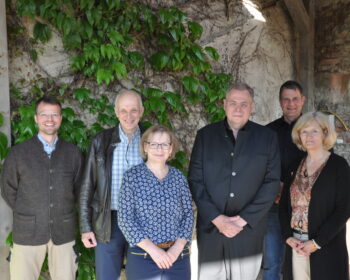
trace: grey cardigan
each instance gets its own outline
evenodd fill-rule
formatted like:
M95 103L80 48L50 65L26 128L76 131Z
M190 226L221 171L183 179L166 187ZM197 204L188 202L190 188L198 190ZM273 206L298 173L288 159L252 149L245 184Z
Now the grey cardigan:
M79 192L79 181L82 163L82 156L80 151L76 146L61 139L58 140L55 150L49 158L43 148L43 146L36 135L30 139L13 147L10 151L4 163L3 171L1 177L1 194L13 211L13 241L18 244L25 245L39 245L47 243L50 239L57 245L69 242L75 239L75 234L77 229L76 208L76 203Z

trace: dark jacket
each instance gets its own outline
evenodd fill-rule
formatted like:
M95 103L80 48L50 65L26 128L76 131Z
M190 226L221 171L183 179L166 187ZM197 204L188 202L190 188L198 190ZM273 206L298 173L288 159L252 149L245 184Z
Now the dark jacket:
M342 280L349 279L348 268L348 256L346 244L346 222L350 215L350 169L345 159L336 154L332 153L312 188L308 216L308 227L309 239L314 239L317 244L323 248L312 253L310 257L311 279L316 280L326 280L333 279ZM292 166L289 176L282 194L280 205L280 218L284 240L292 236L290 224L292 211L291 207L290 192L290 186L294 179L299 163L297 163ZM292 250L290 246L287 246L284 268L284 280L293 279L292 274Z
M198 131L193 148L189 169L189 182L193 198L198 208L197 232L199 249L202 254L208 254L207 262L214 261L209 255L213 256L217 250L222 251L223 242L230 247L231 258L261 253L263 240L266 224L266 215L278 191L280 175L280 160L276 134L269 129L250 121L239 131L235 144L231 139L225 124L226 120L206 126ZM225 237L219 232L211 221L221 214L232 216L239 215L249 223L236 237L230 239Z
M30 139L13 147L10 151L5 161L3 171L1 178L1 189L3 197L13 211L13 241L18 244L25 245L41 245L47 243L51 238L53 243L59 245L74 240L77 228L76 209L75 205L79 192L79 180L81 169L82 156L78 148L74 145L59 138L55 149L50 159L43 148L43 145L35 135Z

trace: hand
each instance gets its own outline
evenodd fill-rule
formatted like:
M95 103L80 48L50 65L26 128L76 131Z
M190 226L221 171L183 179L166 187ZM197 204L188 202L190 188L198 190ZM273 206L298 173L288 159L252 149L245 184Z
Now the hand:
M244 219L237 215L238 216L235 216L230 218L232 222L238 226L243 228L246 224L247 226L247 222Z
M87 233L83 233L81 239L83 243L86 248L91 248L96 246L97 244L95 236L93 232L89 232Z
M235 222L239 220L240 216L229 217L224 215L220 215L213 220L212 219L212 223L218 228L219 232L229 238L233 238L235 236L241 231L243 230L243 227L235 223Z
M160 269L169 269L172 265L175 262L171 259L173 258L164 250L155 245L150 248L147 251L151 257L152 259ZM177 259L176 257L175 261Z
M307 240L309 241L304 242L304 247L303 245L302 251L309 256L311 255L309 254L311 254L317 250L317 248L312 240Z
M304 246L304 242L301 241L293 237L289 237L286 241L287 244L297 253L301 255L307 256L307 254L302 250Z
M282 182L280 182L280 188L279 192L276 197L274 202L275 204L279 204L281 197L282 192L284 183Z
M188 241L184 239L180 238L178 238L172 246L167 250L167 254L168 254L173 263L177 260L179 256L182 252L184 248Z

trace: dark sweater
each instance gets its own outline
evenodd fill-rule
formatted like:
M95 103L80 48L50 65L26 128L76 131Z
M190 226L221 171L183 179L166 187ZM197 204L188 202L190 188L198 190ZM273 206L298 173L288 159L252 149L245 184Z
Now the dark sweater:
M24 142L13 147L6 158L1 178L1 192L3 197L13 211L13 241L18 244L25 245L39 245L47 243L50 239L57 245L69 242L75 239L75 235L77 227L76 212L75 204L77 199L82 158L80 151L76 146L61 139L58 140L55 150L49 158L37 136L34 137Z

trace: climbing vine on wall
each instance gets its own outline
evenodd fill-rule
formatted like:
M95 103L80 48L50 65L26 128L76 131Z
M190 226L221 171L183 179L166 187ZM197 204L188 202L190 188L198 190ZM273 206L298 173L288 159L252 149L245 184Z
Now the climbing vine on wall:
M70 66L75 75L97 85L111 87L126 78L132 81L135 88L143 97L145 110L144 124L147 128L154 121L171 126L171 115L188 116L187 106L201 103L209 121L218 121L225 115L220 103L231 81L231 76L224 73L214 73L212 64L220 58L215 48L208 46L203 48L197 42L202 36L203 28L199 23L190 20L186 14L175 7L160 9L151 8L140 1L102 0L17 0L12 3L8 0L7 5L13 9L19 17L26 16L35 20L32 36L28 41L30 58L35 62L40 54L38 43L44 44L51 39L53 32L59 31L65 49L70 56ZM64 106L60 137L76 144L86 153L91 137L105 127L115 126L117 122L112 104L105 94L96 95L89 86L77 87L66 84L57 84L50 79L35 84L29 92L34 96L39 97L45 94L51 94L56 96L67 104L69 100L79 103L83 111L96 117L93 125L87 125L81 120L72 107ZM12 132L15 137L15 144L33 136L37 130L33 119L34 111L34 103L22 105L27 102L22 102L12 116ZM158 75L172 76L176 84L176 90L172 91L156 87L148 87L137 78L149 69ZM78 279L93 279L93 256L80 245L81 261ZM172 165L184 170L188 158L184 152L179 152ZM19 90L12 88L11 97L25 100ZM21 33L25 29L19 25L15 32Z

